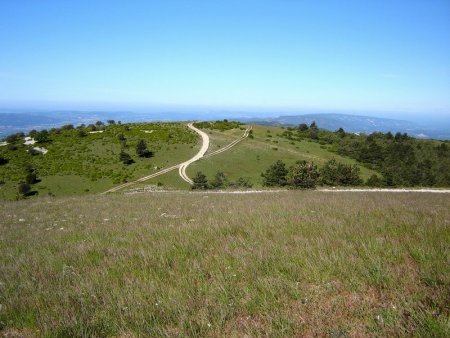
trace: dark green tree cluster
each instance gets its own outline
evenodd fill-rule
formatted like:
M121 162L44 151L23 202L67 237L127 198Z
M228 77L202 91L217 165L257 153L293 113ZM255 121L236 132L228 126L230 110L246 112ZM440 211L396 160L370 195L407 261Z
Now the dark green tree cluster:
M238 128L242 126L242 122L233 121L229 121L226 119L222 120L203 122L198 122L194 123L194 126L200 129L213 129L217 130L222 131Z
M340 155L349 157L358 161L368 168L377 171L380 175L372 178L367 184L374 186L427 186L446 187L450 186L450 150L449 141L424 140L411 137L407 134L398 132L394 134L390 132L385 133L377 132L369 135L348 133L341 128L334 132L322 130L313 122L310 126L302 123L295 128L287 128L280 136L293 141L310 140L318 143ZM351 177L351 171L348 167L349 174Z
M223 172L219 171L215 175L212 181L208 182L207 176L201 172L197 172L196 176L193 179L193 184L191 188L194 190L221 189L230 188L250 188L253 186L249 179L241 177L236 181L231 181L227 178Z
M50 141L49 133L48 131L44 129L36 134L34 138L35 139L37 143L45 143Z
M360 177L360 168L356 165L348 165L338 162L334 158L325 164L320 170L320 180L323 185L338 186L354 186L362 184L362 181Z
M286 186L294 188L307 189L315 188L318 181L319 174L316 166L313 162L299 161L287 169L284 161L278 160L263 173L261 175L263 179L263 185L269 187L282 187Z
M317 184L330 185L358 185L362 183L359 173L359 168L356 166L346 165L338 162L333 159L329 161L319 170L313 162L302 161L298 161L287 169L284 162L279 160L269 167L265 172L261 174L264 186L273 187L281 187L285 186L298 189L310 189L315 188Z
M9 143L15 143L21 140L25 137L25 134L23 132L19 132L19 133L12 134L7 136L6 138L6 142Z
M26 162L23 166L24 176L24 181L19 182L18 187L18 194L19 192L18 198L23 198L32 194L32 185L38 182L37 173L36 169L30 164Z

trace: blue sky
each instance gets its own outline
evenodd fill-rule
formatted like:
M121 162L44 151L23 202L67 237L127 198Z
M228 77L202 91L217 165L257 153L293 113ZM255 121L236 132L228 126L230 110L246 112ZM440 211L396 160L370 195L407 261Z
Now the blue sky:
M369 1L233 0L91 1L5 0L0 2L0 106L37 106L53 105L69 109L81 107L127 108L153 106L190 106L241 109L281 110L314 109L365 111L415 111L450 115L450 0Z

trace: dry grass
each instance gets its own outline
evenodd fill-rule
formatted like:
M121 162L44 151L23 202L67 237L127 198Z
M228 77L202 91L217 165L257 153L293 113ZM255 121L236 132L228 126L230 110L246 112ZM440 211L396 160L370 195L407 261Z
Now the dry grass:
M449 336L450 236L450 196L437 194L397 193L368 193L334 194L290 191L276 194L228 195L201 193L166 193L131 195L115 195L5 202L0 206L0 319L4 336L113 336L117 337L150 336L314 336L350 337L373 336Z

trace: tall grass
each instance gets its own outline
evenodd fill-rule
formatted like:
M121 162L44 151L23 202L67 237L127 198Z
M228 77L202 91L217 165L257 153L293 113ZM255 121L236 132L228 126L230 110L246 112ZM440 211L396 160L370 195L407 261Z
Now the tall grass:
M4 334L16 333L31 336L242 336L300 336L305 335L356 336L449 336L450 236L450 196L437 194L397 193L366 193L336 194L290 191L279 193L225 195L202 193L170 193L94 196L79 198L50 198L2 203L0 207L0 321Z

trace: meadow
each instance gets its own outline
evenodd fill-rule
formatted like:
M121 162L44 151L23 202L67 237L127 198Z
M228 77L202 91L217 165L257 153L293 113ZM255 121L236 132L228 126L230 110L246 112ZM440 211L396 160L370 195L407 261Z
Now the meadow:
M317 191L268 192L259 194L222 194L210 192L186 192L159 193L28 199L15 202L3 201L0 206L0 329L3 335L55 337L90 336L105 337L164 336L168 337L317 336L344 337L393 336L447 337L450 333L449 312L450 262L450 196L446 194L411 193L328 193Z
M253 138L248 138L238 144L230 150L203 160L196 162L189 166L187 172L192 177L199 171L205 173L210 180L218 171L222 171L231 180L236 180L240 177L248 178L254 187L262 187L262 181L261 174L271 165L278 160L282 160L289 166L300 160L312 161L321 167L325 162L334 158L338 161L345 164L359 164L361 172L361 177L364 181L373 174L377 174L376 171L366 168L356 161L350 158L339 155L331 151L332 147L328 145L324 145L308 140L296 141L288 140L282 136L284 129L279 127L253 126ZM217 150L229 143L243 134L243 130L236 128L237 129L227 130L222 132L214 130L209 131L211 151Z
M39 182L33 185L33 190L42 195L64 196L71 195L83 195L105 191L117 184L142 177L190 158L198 151L197 136L187 128L184 123L152 123L116 124L97 127L94 133L89 133L90 128L60 129L50 132L49 141L35 145L47 149L49 153L32 155L27 151L29 147L23 145L23 139L13 144L16 149L12 150L9 146L0 147L0 155L8 159L8 163L0 166L0 199L14 199L17 194L17 186L19 182L24 180L26 174L23 168L26 162L36 169ZM135 147L139 140L144 140L147 144L148 149L155 155L150 158L143 158L136 155ZM122 150L131 155L133 163L126 165L119 160L119 155ZM80 131L84 131L83 136L78 135Z

